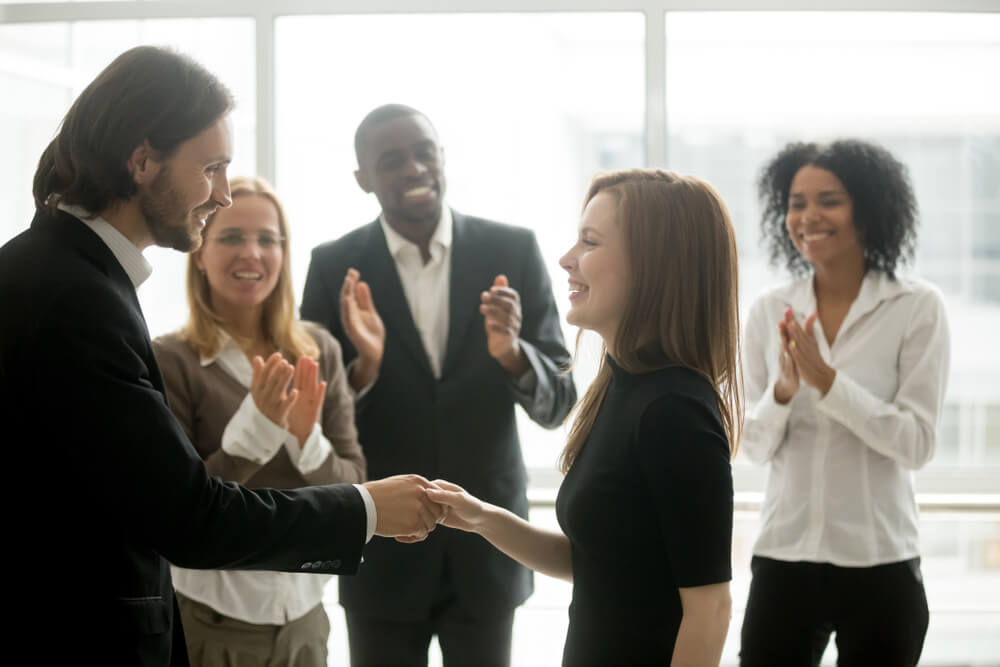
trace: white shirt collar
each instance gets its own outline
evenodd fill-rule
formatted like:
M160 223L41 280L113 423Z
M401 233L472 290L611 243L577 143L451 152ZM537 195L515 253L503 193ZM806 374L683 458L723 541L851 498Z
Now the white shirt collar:
M868 312L883 302L912 291L909 281L891 278L880 270L869 270L864 276L861 287L852 309L856 318ZM816 311L817 307L813 283L814 273L809 275L788 285L779 296L793 311L798 318L804 318Z
M200 366L206 367L216 363L230 376L249 390L253 374L252 367L242 349L225 330L219 328L218 333L220 344L217 354L210 356L200 355Z
M443 206L441 216L430 239L429 247L432 257L436 258L438 247L442 251L447 251L451 246L453 235L453 220L451 212L447 206ZM386 239L388 248L391 256L397 259L399 253L408 247L417 248L417 244L405 238L390 226L382 213L379 218L380 224Z
M57 208L77 218L95 232L108 247L116 259L125 271L134 287L138 288L152 273L152 267L137 247L115 227L101 217L92 214L79 206L57 202Z

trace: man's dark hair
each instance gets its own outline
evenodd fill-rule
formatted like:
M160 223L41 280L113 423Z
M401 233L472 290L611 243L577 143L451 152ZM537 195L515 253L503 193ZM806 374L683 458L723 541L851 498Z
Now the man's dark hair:
M784 263L793 275L805 275L809 270L809 264L796 250L786 226L790 187L796 173L803 167L809 165L828 170L839 179L852 199L853 209L853 222L864 250L866 269L876 269L893 278L898 263L912 259L916 244L917 205L906 167L884 148L874 143L852 139L845 139L826 144L791 142L763 167L758 182L758 192L762 205L761 232L772 264Z
M404 116L422 116L433 128L433 124L427 116L418 110L409 106L401 104L385 104L374 109L365 116L359 124L355 133L354 144L358 165L361 166L361 158L367 133L375 126L383 122Z
M126 165L132 152L145 141L164 158L168 157L185 141L199 134L232 109L234 101L229 90L212 74L191 58L164 48L141 46L126 51L109 64L79 96L65 116L58 134L42 154L34 177L33 194L37 208L44 207L50 194L58 194L63 202L80 206L94 214L116 201L126 201L136 193L136 185Z

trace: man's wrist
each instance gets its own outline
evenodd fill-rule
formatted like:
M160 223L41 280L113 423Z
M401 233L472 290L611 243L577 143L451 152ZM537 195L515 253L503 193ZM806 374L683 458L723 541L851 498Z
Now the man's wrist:
M370 385L377 376L380 369L381 360L371 360L358 357L351 366L348 379L353 389L357 392Z
M497 361L512 378L517 379L523 376L527 371L531 369L531 365L518 340L515 343L512 349L500 356Z

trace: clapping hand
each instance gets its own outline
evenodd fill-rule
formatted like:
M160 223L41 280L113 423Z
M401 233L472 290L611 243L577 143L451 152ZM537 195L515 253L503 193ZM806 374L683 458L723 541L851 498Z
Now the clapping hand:
M288 423L288 416L296 402L299 392L294 388L289 391L289 386L296 369L285 360L279 352L275 352L265 361L259 356L254 356L251 362L253 374L251 382L250 392L258 410L274 423L284 428Z
M779 329L783 328L783 352L787 354L794 366L795 373L800 381L819 390L822 396L826 395L833 383L836 375L836 370L829 366L822 357L814 329L819 314L815 312L808 316L801 326L795 318L790 309L787 309L783 323L779 324ZM778 385L776 384L775 393L778 399Z
M301 446L304 446L320 416L327 385L326 381L319 381L318 374L318 363L314 360L304 356L299 358L295 366L293 387L297 394L297 398L287 415L288 429L298 440Z
M520 297L517 291L510 287L506 276L501 274L496 276L490 289L481 293L481 303L479 310L484 317L484 325L487 337L488 353L513 377L519 377L531 367L520 348L519 338L522 322L522 313Z
M384 324L375 307L369 285L360 280L360 274L356 269L350 268L345 277L340 296L341 323L348 338L359 354L351 373L350 383L356 391L366 386L377 377L383 357L386 333Z

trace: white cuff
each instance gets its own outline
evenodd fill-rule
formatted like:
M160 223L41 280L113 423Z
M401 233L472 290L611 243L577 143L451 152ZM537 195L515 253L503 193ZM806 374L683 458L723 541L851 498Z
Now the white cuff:
M222 448L228 455L240 457L263 465L273 457L286 439L288 431L273 422L258 409L251 394L248 393L225 428L222 439Z
M294 465L303 475L313 472L321 467L333 450L331 443L323 434L318 421L314 426L304 446L300 446L298 438L290 433L285 442L285 446Z
M770 384L756 404L747 412L741 442L741 448L752 462L762 464L771 459L784 437L791 410L791 400L783 405L776 402L774 398L774 385Z
M377 510L373 499L369 491L362 484L352 484L360 493L365 504L367 525L365 542L368 543L374 535L377 524Z

